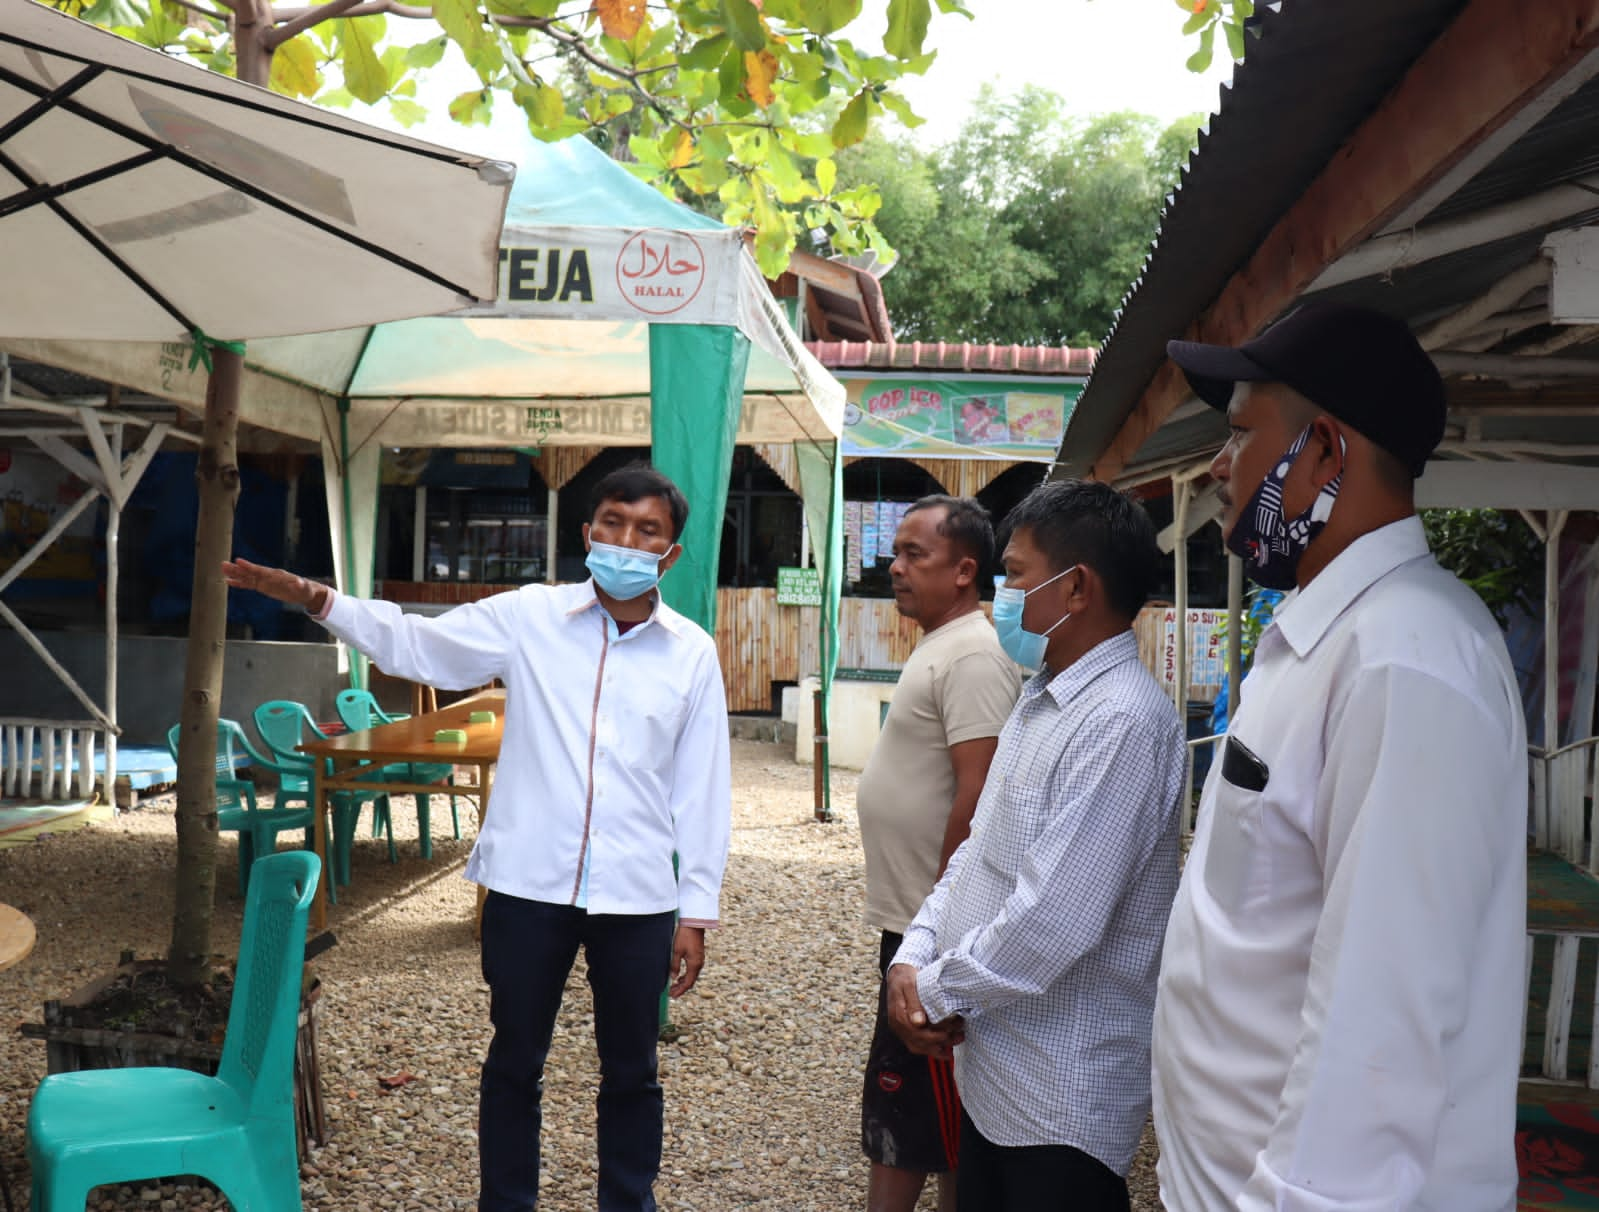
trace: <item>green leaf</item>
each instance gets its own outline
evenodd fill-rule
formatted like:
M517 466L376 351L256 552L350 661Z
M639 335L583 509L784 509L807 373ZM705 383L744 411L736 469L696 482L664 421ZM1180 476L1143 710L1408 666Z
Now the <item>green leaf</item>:
M390 114L404 127L409 128L426 120L428 113L427 109L416 102L402 98L391 98L389 104Z
M448 112L453 120L464 125L489 125L492 113L492 92L485 87L460 94L449 103Z
M501 66L501 53L496 38L485 25L483 15L475 0L436 0L432 10L441 27L460 47L469 64L485 79Z
M269 84L273 90L291 97L313 97L321 85L317 53L308 38L296 37L281 45L273 52Z
M666 171L666 161L656 141L643 135L635 134L630 136L628 146L638 164L659 173Z
M610 94L604 97L603 109L607 118L614 118L631 111L634 106L634 101L631 96L616 94Z
M1207 6L1193 12L1189 18L1184 24L1181 31L1183 35L1193 35L1214 21L1215 17L1214 11Z
M799 0L798 9L801 22L805 28L822 35L831 34L846 26L860 14L862 6L861 0Z
M931 0L890 0L888 8L888 25L883 44L886 51L896 59L909 60L921 55L931 16Z
M1246 50L1243 26L1228 22L1223 25L1228 45L1229 52L1234 61L1242 61L1245 57Z
M708 128L701 131L698 146L703 161L725 163L732 158L732 150L729 138L725 131L719 128Z
M846 105L832 128L832 141L835 147L842 148L861 142L865 138L871 114L871 97L869 92L863 90Z
M550 128L558 126L566 115L565 98L559 89L546 83L540 83L534 91L535 95L531 109L525 106L531 121L541 127Z
M431 68L439 63L443 56L449 40L446 35L413 45L405 50L407 66L419 69Z
M1254 15L1255 7L1253 0L1233 0L1233 21L1241 26L1245 21Z
M908 101L902 96L896 93L885 91L878 98L881 104L898 118L902 124L910 130L925 124L925 119L915 113L911 108Z
M314 98L314 103L320 106L335 108L349 108L355 99L344 87L335 87L322 92Z
M390 86L390 78L375 50L375 40L383 34L381 18L363 17L345 20L340 31L341 57L345 86L355 98L371 105L385 96Z
M711 70L719 65L726 56L731 40L728 34L723 32L704 39L698 42L680 57L679 66L685 69L699 71Z
M818 159L815 165L815 177L820 193L824 195L831 194L836 183L837 173L837 164L830 158Z
M724 22L733 41L742 51L758 51L764 48L767 42L766 30L759 13L750 0L719 0Z
M1187 61L1186 65L1188 70L1197 74L1205 72L1210 66L1213 58L1215 25L1211 25L1204 30L1200 37L1200 47Z

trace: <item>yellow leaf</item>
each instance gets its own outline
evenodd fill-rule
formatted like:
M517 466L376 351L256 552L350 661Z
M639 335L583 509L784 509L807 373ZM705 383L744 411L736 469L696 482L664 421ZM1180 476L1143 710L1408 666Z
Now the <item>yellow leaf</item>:
M290 96L313 97L320 87L317 56L309 38L296 37L276 48L272 58L270 84L274 91Z
M630 41L640 29L645 17L645 0L593 0L592 10L598 17L605 34L622 41Z
M693 159L695 150L693 138L689 131L685 129L680 132L672 153L668 161L668 166L672 169L679 169L690 163Z
M772 84L778 72L778 60L772 52L763 50L757 53L745 51L744 57L746 87L749 97L755 104L763 108L771 105L774 99Z

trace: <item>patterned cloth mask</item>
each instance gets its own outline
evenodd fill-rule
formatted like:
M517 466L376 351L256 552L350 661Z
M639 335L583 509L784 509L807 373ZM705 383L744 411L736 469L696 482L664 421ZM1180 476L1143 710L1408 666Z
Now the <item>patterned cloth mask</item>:
M1308 440L1312 429L1308 425L1259 485L1226 540L1228 550L1243 559L1246 573L1258 584L1269 589L1288 590L1296 586L1299 560L1327 523L1341 485L1342 471L1324 486L1307 509L1292 519L1285 519L1283 508L1283 483ZM1341 453L1347 454L1346 442L1339 436Z

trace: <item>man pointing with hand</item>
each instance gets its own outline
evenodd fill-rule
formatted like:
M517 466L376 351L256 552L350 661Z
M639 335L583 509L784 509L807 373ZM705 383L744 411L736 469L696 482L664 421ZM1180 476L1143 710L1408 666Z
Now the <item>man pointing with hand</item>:
M661 1160L663 1100L657 1072L658 997L668 978L674 998L691 989L704 962L704 931L715 927L730 830L730 757L723 683L713 640L661 600L656 582L677 560L689 504L670 479L640 463L606 475L594 489L592 521L583 527L592 580L567 586L529 585L454 609L436 618L404 614L394 603L354 599L284 571L233 560L221 568L229 584L299 605L389 673L446 689L465 689L500 677L508 692L498 778L465 874L488 889L482 924L483 965L495 1031L482 1072L479 1128L481 1184L478 1212L528 1212L538 1201L542 1074L567 978L580 945L585 951L601 1068L597 1116L600 1212L654 1212L653 1184Z

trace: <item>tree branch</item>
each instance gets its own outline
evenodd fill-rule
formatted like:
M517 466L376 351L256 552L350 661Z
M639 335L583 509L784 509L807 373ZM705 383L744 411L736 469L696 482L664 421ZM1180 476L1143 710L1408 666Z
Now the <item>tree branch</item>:
M296 11L295 15L286 15L286 10L274 10L270 22L277 27L266 32L263 36L263 43L270 52L300 33L326 20L342 16L354 15L351 11L362 5L362 0L330 0L329 3Z
M202 7L187 0L171 0L177 5L226 25L231 21L230 12L222 12ZM225 4L226 0L217 1Z

